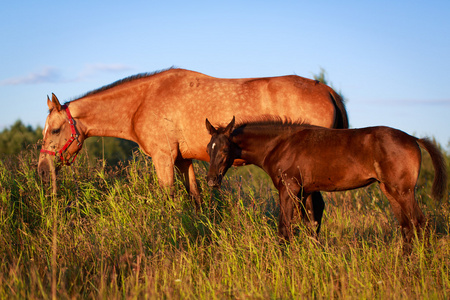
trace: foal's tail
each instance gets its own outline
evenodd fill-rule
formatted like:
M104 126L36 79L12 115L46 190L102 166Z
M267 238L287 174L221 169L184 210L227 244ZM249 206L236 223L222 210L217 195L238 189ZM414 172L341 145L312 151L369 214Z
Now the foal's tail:
M424 138L425 139L418 139L417 142L419 146L425 149L430 155L435 171L435 176L434 181L432 187L432 197L436 200L442 199L446 190L447 182L447 176L446 163L442 154L440 150L428 139Z

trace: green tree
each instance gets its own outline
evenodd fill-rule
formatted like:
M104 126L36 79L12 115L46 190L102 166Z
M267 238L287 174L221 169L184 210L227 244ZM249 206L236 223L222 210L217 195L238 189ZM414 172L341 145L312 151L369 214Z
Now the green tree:
M90 160L105 159L108 165L117 165L121 161L126 161L132 157L132 151L138 148L137 144L131 141L123 139L110 137L91 137L93 138L86 139L83 146L86 150Z
M25 149L31 145L35 145L42 137L42 128L38 126L35 130L30 126L25 126L19 119L9 128L4 129L0 134L0 154L14 154L19 152Z
M327 78L327 71L326 73L325 69L321 68L319 73L313 75L314 79L329 86L335 90L339 95L341 97L344 104L347 100L344 96L340 90L338 92L336 89L333 85L331 81Z
M104 138L98 137L94 137L86 140L83 147L87 150L87 155L90 160L94 161L98 159L105 159L109 165L117 165L121 161L127 161L132 155L132 150L138 147L136 143L126 140L109 137ZM32 145L35 145L42 140L42 129L39 125L35 128L23 124L22 121L18 120L9 128L4 129L0 134L0 154L5 155L9 155L16 154L26 149Z

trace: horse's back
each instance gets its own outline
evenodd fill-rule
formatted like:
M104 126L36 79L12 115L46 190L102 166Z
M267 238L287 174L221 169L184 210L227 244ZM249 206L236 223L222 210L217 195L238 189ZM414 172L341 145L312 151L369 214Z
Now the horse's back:
M205 115L212 121L229 122L228 118L223 120L223 115L230 115L229 120L235 114L242 116L252 116L265 114L269 115L284 115L296 119L303 118L313 124L330 127L332 125L330 120L334 115L330 117L313 111L304 112L314 105L320 111L321 107L334 108L330 96L331 88L317 81L293 75L274 77L248 78L218 78L206 75L198 72L181 69L172 69L157 75L158 85L153 81L148 81L152 86L158 86L153 95L147 95L147 100L151 106L165 106L167 115L179 111L187 111L193 113L196 109L201 111L200 122L204 123ZM196 117L191 114L189 120Z
M334 100L331 95L332 89L317 81L294 75L275 77L253 78L240 78L232 79L212 77L198 72L180 69L173 69L148 77L146 84L143 80L140 90L146 91L140 108L144 111L139 113L140 123L148 125L136 130L142 131L137 135L146 136L154 140L171 140L173 145L179 144L182 157L209 160L205 149L209 137L203 125L207 117L214 125L220 125L230 121L234 115L238 120L265 115L273 115L287 117L293 120L302 119L310 123L326 127L333 127L338 113ZM159 128L159 130L149 130L149 128Z

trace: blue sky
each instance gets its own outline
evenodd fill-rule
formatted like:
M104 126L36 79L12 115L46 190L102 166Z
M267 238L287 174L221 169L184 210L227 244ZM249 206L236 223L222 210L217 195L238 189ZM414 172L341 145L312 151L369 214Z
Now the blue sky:
M294 74L311 78L323 68L335 89L342 92L346 98L351 127L385 125L397 128L420 137L433 135L447 151L450 140L450 1L207 1L44 1L9 1L3 4L0 13L0 130L20 119L26 124L43 126L47 113L46 96L55 93L61 101L65 101L127 76L176 66L218 77L258 77Z

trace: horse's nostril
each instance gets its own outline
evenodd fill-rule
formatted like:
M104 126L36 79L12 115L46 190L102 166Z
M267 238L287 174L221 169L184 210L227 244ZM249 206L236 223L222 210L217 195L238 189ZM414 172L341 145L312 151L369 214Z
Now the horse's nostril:
M220 175L212 176L207 176L207 180L208 186L213 187L219 187L221 183L222 176L219 174Z
M38 175L39 173L40 178L44 181L47 181L48 180L47 173L45 170L39 170Z
M47 164L45 162L38 166L38 174L44 183L49 181L50 174L50 170Z
M217 176L211 175L212 176L207 176L207 182L210 187L213 187L217 185L217 178L218 180Z

